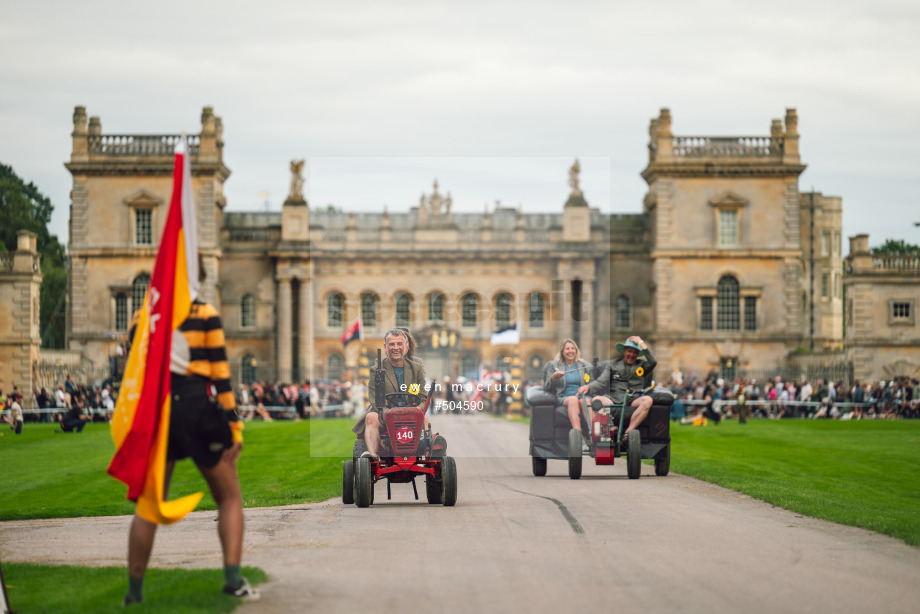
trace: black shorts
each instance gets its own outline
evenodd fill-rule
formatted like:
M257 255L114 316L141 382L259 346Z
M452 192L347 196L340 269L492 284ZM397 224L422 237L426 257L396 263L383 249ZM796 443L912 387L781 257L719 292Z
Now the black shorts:
M220 459L224 450L232 447L232 434L228 420L228 412L217 403L210 400L208 394L209 381L205 378L180 376L173 374L171 382L171 414L167 456L168 462L191 457L198 466L208 468L216 466Z

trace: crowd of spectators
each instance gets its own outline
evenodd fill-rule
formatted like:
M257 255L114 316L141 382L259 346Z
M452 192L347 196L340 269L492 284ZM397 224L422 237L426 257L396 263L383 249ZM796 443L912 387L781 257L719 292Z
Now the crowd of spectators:
M307 380L301 384L259 381L241 385L238 391L238 405L243 420L262 420L269 421L281 419L300 420L320 417L359 416L364 412L364 385L342 382L336 379L313 381Z
M22 409L22 421L31 422L56 423L63 426L61 430L74 430L66 427L68 421L81 419L85 422L110 422L115 408L115 396L111 384L107 383L97 386L90 386L75 383L72 375L67 375L64 383L59 384L53 393L46 388L34 389L26 398L16 387L6 398L0 391L0 401L3 405L3 421L10 422L12 405L15 401Z
M716 423L723 419L763 418L768 419L797 418L854 420L920 418L920 382L915 378L897 378L889 381L845 383L841 380L785 381L779 375L766 382L740 377L728 382L711 369L705 377L676 369L671 373L667 387L676 395L671 414L672 419L690 422L706 418ZM259 381L241 385L237 394L239 410L244 420L295 420L345 416L359 418L365 410L365 388L363 384L330 379L298 384ZM0 390L0 420L14 428L16 421L56 423L61 431L79 431L88 422L111 422L117 396L110 383L93 386L75 383L71 374L52 393L47 388L35 389L26 398L16 387L6 395ZM505 394L480 395L483 410L498 414L506 412ZM471 395L450 393L450 380L446 380L441 393L436 393L433 398L452 401L471 399ZM525 382L524 389L539 382Z
M796 418L856 420L863 419L895 419L920 417L920 381L905 377L870 383L856 381L850 386L842 380L785 381L779 375L764 383L741 377L727 382L712 369L703 379L690 370L685 377L679 369L671 373L668 386L675 395L676 400L672 409L672 419L690 422L705 417L717 423L720 419L737 418L743 420L749 417L773 419Z

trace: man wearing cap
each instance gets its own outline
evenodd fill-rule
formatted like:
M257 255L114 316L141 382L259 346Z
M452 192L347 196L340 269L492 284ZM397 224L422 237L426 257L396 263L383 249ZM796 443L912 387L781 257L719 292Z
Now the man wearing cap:
M639 396L645 385L646 378L657 365L657 361L647 344L638 336L631 336L623 343L617 343L615 349L622 357L608 361L599 377L579 388L577 395L587 394L593 396L603 393L609 395L596 397L605 405L621 405L627 392L631 401L631 406L635 408L628 426L620 438L624 442L626 433L638 427L645 419L654 401L648 394Z

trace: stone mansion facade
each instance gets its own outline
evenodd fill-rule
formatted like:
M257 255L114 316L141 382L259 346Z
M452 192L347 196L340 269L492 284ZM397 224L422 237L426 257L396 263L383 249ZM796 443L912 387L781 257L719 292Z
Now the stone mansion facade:
M453 211L451 197L436 184L417 204L400 211L343 212L312 208L293 186L281 212L228 212L222 186L231 174L224 161L222 120L205 106L200 133L191 137L193 184L201 248L208 274L201 296L221 311L232 369L237 382L258 377L285 381L351 376L382 343L383 332L396 325L411 329L430 376L473 376L483 364L503 369L517 352L525 379L541 379L542 365L557 353L562 337L575 337L585 358L609 358L613 344L634 333L647 338L659 359L660 380L674 368L736 372L781 366L797 348L832 349L843 343L841 198L799 191L798 177L802 172L796 111L791 109L762 136L674 136L667 108L651 121L647 164L641 175L649 185L641 214L613 214L593 208L579 187L577 164L569 172L572 192L556 213L532 213L523 208L500 208L476 214ZM72 156L66 166L73 178L69 241L68 348L104 365L144 297L171 193L172 151L177 135L104 135L100 120L75 107ZM491 332L520 322L521 340L518 346L490 345ZM342 345L343 332L361 316L365 341Z

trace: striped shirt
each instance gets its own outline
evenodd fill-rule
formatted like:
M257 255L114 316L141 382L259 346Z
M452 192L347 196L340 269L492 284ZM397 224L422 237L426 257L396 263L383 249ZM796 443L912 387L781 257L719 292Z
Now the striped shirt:
M230 380L230 371L225 348L225 339L218 312L212 305L195 300L192 304L189 314L173 335L170 365L171 372L181 375L198 375L211 380L217 390L218 400L227 411L235 410L236 404ZM133 338L136 322L133 318L128 338Z

